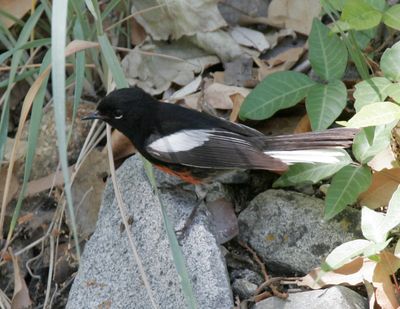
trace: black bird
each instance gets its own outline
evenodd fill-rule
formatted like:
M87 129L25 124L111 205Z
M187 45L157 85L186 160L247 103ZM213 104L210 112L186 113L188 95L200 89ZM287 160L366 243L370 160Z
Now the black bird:
M216 173L223 171L237 169L254 169L284 172L291 163L338 163L345 155L342 149L350 146L358 129L340 128L331 129L321 132L315 132L275 136L266 136L256 130L241 124L229 122L219 118L174 104L163 103L158 101L138 87L115 90L108 95L99 103L96 113L89 115L83 119L102 119L128 137L140 153L149 161L164 171L177 176L190 183L195 184L211 180Z

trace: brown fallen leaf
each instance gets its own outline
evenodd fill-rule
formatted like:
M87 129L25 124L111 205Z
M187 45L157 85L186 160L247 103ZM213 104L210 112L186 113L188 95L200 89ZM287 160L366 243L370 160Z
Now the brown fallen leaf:
M369 166L375 171L380 171L384 169L391 169L395 167L398 167L398 165L395 154L390 146L388 146L374 157L371 161L368 162L368 166Z
M300 286L307 286L313 289L319 289L331 285L336 285L340 284L349 285L359 285L366 281L370 283L369 287L373 286L373 291L369 291L375 295L373 296L380 308L398 308L399 304L397 298L395 287L391 280L391 276L400 268L400 259L396 258L392 253L384 251L379 254L379 262L374 261L367 258L361 257L355 259L349 263L336 270L325 272L318 268L313 270L296 283Z
M32 5L32 0L0 0L0 6L1 10L13 16L18 19L20 19L31 9ZM14 20L8 18L2 14L0 14L0 21L6 28L10 28L15 23Z
M109 174L109 170L107 154L94 149L89 154L85 160L82 163L73 182L71 190L75 209L77 230L78 230L79 238L84 239L90 236L94 231L99 211L103 192L105 185L104 179ZM67 224L70 224L69 216L67 211Z
M235 122L238 120L238 116L240 111L240 108L245 98L240 94L237 93L230 96L231 99L233 104L232 112L231 113L229 119L231 122Z
M228 110L233 108L232 96L237 94L243 97L243 99L249 94L250 90L246 88L226 85L217 83L214 83L204 90L204 99L207 104L213 108L216 109Z
M30 308L32 304L32 302L30 298L29 293L25 280L24 280L20 271L18 260L18 258L14 256L10 250L9 252L11 256L13 264L14 274L14 291L11 304L11 308L15 309L19 309Z
M384 169L378 172L372 174L372 182L370 186L367 191L363 192L359 197L359 202L362 206L366 206L372 209L376 209L380 207L387 206L392 195L399 185L400 183L400 168L396 168L392 169Z
M268 10L268 17L272 22L277 23L284 23L286 29L287 28L292 29L297 32L307 35L310 33L311 29L312 21L314 17L318 17L321 11L321 5L319 0L273 0L270 4Z
M145 39L147 36L147 34L144 28L137 22L135 18L131 18L130 24L131 26L131 41L133 45L138 45L142 43Z
M130 140L123 134L119 131L115 129L112 133L112 143L111 141L112 147L114 160L116 161L120 159L125 158L135 153L136 153L136 149ZM107 148L105 146L102 152L106 153L107 152Z
M309 118L307 114L305 114L300 120L297 125L294 131L294 133L303 133L310 132L312 131L311 126L311 124Z
M7 196L6 204L8 204L15 196L18 191L19 185L17 178L13 175L11 177L9 189L9 192ZM7 173L7 169L4 167L2 167L0 171L0 196L2 197L4 194L5 184Z
M260 81L266 77L266 76L276 72L283 71L287 70L293 67L304 53L306 49L303 47L292 48L288 49L274 57L264 61L256 58L252 58L259 67L258 74L258 78Z

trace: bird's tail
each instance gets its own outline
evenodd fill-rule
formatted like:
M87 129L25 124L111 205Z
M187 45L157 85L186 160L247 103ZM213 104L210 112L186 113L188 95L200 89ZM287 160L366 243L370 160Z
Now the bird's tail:
M288 135L266 137L263 141L265 149L264 153L268 155L279 159L287 164L300 163L338 163L346 155L341 149L351 146L354 138L359 129L345 128L336 128L320 132L312 132Z

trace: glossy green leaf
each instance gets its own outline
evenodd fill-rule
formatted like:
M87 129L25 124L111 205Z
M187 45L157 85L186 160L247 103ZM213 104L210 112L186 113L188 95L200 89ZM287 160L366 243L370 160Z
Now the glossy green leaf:
M342 211L347 206L354 203L357 199L360 193L364 192L370 185L372 178L370 169L366 167L357 167L349 165L344 167L332 178L332 182L327 192L325 203L324 219L329 220Z
M360 82L355 85L355 90L353 95L355 99L355 103L354 105L357 112L364 106L373 103L379 102L383 102L387 98L388 94L388 88L392 85L391 81L386 78L382 77L372 77L372 78Z
M383 22L388 26L394 29L399 30L400 30L400 4L396 4L388 9L388 10L384 12L383 18Z
M341 20L348 22L352 29L358 30L362 30L372 28L378 25L382 18L382 13L376 8L374 6L363 0L352 0L348 2L347 0L342 12Z
M313 131L317 131L327 129L336 119L341 113L346 105L347 95L346 87L342 81L338 80L334 80L327 84L318 84L311 88L306 99L306 107Z
M392 122L394 123L373 127L369 127L365 128L358 133L355 138L353 144L352 149L353 153L356 158L360 163L365 164L372 160L375 156L386 148L390 145L391 137L391 129L395 126L396 122Z
M273 185L273 187L280 187L291 186L296 184L311 183L316 183L322 180L330 177L344 167L352 162L352 160L345 150L342 149L344 156L341 162L334 164L326 164L318 163L314 164L306 163L301 163L295 164L290 166L288 171L279 178Z
M240 109L240 118L245 119L250 119L259 120L266 119L270 117L279 110L293 106L303 99L307 94L309 90L315 83L305 75L301 73L290 71L283 72L278 72L270 75L260 82L254 90L247 96Z
M386 77L394 81L400 81L400 42L395 43L391 48L387 48L384 53L383 53L381 58L380 65L385 77Z
M400 106L394 103L388 102L377 102L365 106L361 108L359 112L352 117L348 122L349 127L357 128L387 124L400 119Z
M328 27L323 24L316 17L313 21L311 32L309 38L309 59L313 69L318 76L328 81L341 78L344 73L347 64L348 56L345 45L336 34L332 33Z

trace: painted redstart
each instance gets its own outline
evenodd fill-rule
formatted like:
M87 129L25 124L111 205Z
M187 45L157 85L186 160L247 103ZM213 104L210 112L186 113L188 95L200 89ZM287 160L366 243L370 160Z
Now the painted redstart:
M237 169L247 169L266 170L280 172L286 171L289 165L295 163L338 163L345 154L340 148L345 148L351 145L357 129L341 128L330 129L322 132L314 132L275 136L266 136L256 130L241 124L234 123L203 113L174 104L160 102L138 87L114 90L100 102L96 112L82 119L99 119L103 120L127 136L142 155L157 167L164 171L177 176L187 182L195 184L212 180L214 175L222 171Z

